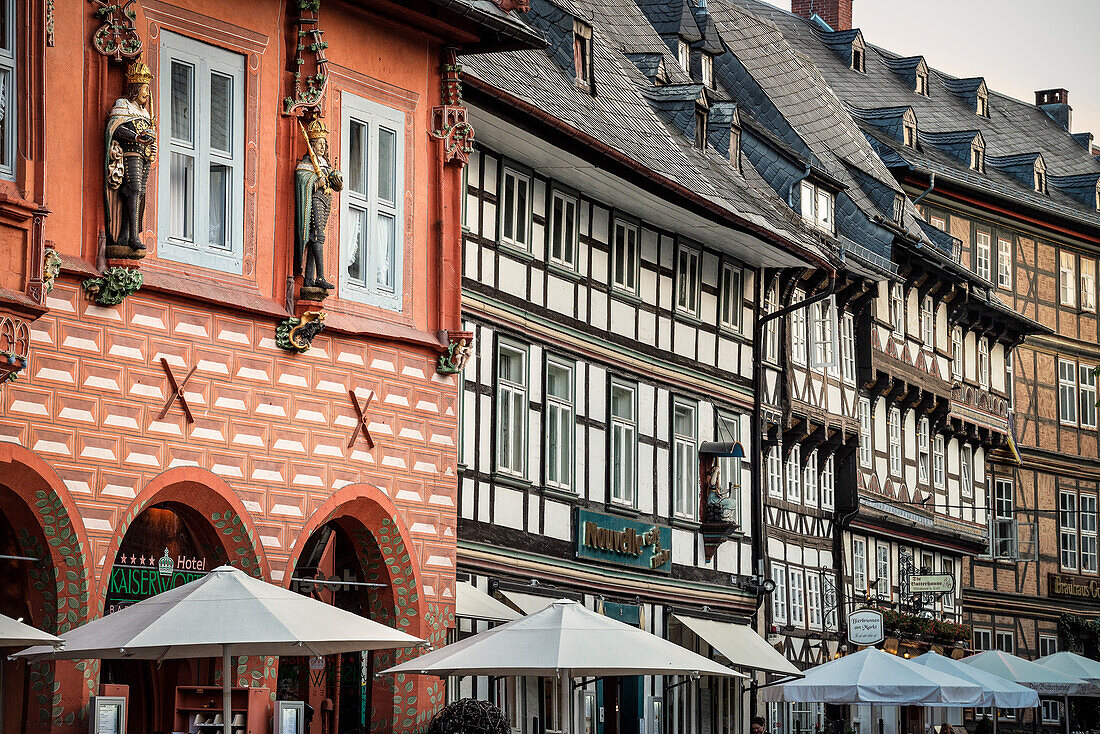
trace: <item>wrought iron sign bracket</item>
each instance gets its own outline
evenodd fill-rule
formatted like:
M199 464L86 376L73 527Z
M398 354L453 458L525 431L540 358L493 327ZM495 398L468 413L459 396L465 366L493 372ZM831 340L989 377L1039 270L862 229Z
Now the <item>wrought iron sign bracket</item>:
M361 407L355 391L351 388L349 395L353 406L357 414L357 423L347 445L349 449L354 445L361 431L366 440L369 448L374 449L375 443L369 431L369 424L367 420L366 412L375 396L373 391L368 394L365 401Z
M160 412L157 419L162 420L167 414L171 407L173 402L178 401L188 424L193 424L195 421L188 405L184 391L186 385L197 369L197 365L191 368L181 382L177 382L176 378L167 360L162 356L160 362L165 372L170 390L165 403Z

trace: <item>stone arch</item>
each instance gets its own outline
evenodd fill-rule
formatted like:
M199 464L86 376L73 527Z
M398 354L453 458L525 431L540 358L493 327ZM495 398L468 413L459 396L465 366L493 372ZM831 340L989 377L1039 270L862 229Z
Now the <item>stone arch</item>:
M355 544L369 581L385 582L388 587L372 597L371 618L438 645L443 643L448 627L453 626L453 610L424 601L420 564L411 536L397 508L385 493L372 485L356 484L342 487L313 513L300 533L288 562L284 582L288 586L308 540L316 530L329 523L336 522L349 534ZM444 700L443 687L438 680L426 680L423 676L380 677L374 684L371 731L405 731L423 726ZM411 650L375 652L375 670L382 670L418 653ZM387 697L392 698L392 708L378 704Z
M48 463L32 451L16 444L2 443L0 447L0 511L12 529L17 554L41 559L26 571L27 586L18 595L26 598L28 622L51 633L60 634L78 626L88 618L92 576L88 541L79 513L64 483ZM34 725L53 729L77 727L92 686L92 669L86 661L40 661L28 664L25 674L29 677L30 695L21 714ZM4 574L8 580L21 585L17 574Z
M266 556L257 542L257 534L251 517L238 496L225 481L208 470L198 467L175 467L151 479L134 499L117 525L114 536L105 556L105 563L112 563L130 526L143 510L158 504L167 504L197 521L202 521L209 525L211 538L216 538L229 562L258 578L270 578L270 573ZM103 614L110 580L110 573L102 575L99 582L94 614L97 618Z

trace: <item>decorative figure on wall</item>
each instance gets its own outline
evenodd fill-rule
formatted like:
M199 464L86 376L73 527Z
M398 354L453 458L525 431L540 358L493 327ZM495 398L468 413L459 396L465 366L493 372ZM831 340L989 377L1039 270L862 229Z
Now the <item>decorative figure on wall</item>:
M29 352L29 328L27 324L13 317L0 315L0 384L17 379L18 373L26 368Z
M312 344L312 340L324 329L326 313L322 311L305 311L302 316L286 319L278 324L276 330L276 345L284 350L301 353L308 351Z
M433 108L433 123L430 133L433 137L442 141L444 148L444 163L457 162L458 166L466 165L474 147L474 129L467 119L467 110L462 104L460 75L462 66L457 62L457 49L448 46L444 51L444 60L442 68L442 100L444 104Z
M46 294L52 292L56 278L60 274L61 266L61 257L52 247L48 247L44 252L43 271L43 284Z
M118 62L141 55L143 44L135 28L136 12L132 7L137 0L89 0L95 7L94 15L102 24L93 35L93 45L97 52Z
M112 306L120 304L125 298L138 290L143 283L143 275L140 269L116 266L106 269L102 276L85 280L82 285L87 294L99 306Z
M322 120L314 119L307 127L298 122L306 142L307 151L296 168L295 177L296 181L295 274L304 276L299 298L311 301L322 301L335 286L324 278L324 251L327 223L333 203L333 192L343 190L343 175L328 162L328 131Z
M152 74L147 64L138 59L129 68L126 75L126 96L117 100L109 113L106 130L106 169L107 258L112 259L139 259L145 256L146 249L140 238L143 226L147 182L150 170L157 158L156 120L149 111Z
M448 331L447 335L449 342L446 352L439 357L437 365L437 372L447 375L459 373L463 370L473 353L473 347L474 333L469 331Z
M294 94L285 98L283 113L287 115L298 115L309 114L315 117L320 117L328 81L327 68L328 62L324 54L329 45L323 39L323 31L318 27L320 0L297 0L297 18L290 22L297 27L297 39L294 69ZM312 54L312 64L307 62L307 54ZM314 73L308 74L311 66Z

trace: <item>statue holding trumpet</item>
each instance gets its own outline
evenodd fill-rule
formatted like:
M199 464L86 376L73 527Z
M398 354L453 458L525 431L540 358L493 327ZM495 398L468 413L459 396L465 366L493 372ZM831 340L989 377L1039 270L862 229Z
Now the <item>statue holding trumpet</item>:
M328 131L322 119L315 119L305 125L299 120L298 124L306 143L307 151L297 166L295 171L296 193L295 259L294 264L295 275L302 274L303 280L300 296L302 300L323 300L335 286L325 278L324 263L324 251L327 223L333 203L333 192L343 190L343 178L341 172L329 164Z

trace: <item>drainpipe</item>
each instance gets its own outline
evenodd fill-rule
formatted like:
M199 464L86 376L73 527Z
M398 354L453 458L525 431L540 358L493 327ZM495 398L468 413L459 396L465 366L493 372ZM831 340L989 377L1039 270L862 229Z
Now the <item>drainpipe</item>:
M830 270L828 286L822 291L800 302L760 316L754 325L753 340L753 376L754 392L752 446L752 495L751 531L752 565L756 575L762 582L764 578L766 551L763 481L765 470L763 459L763 426L762 413L763 381L762 350L766 325L770 322L825 299L835 292L837 284L836 270ZM759 612L763 594L763 584L759 583L756 592L756 605ZM757 700L754 694L750 699L750 718L756 716ZM763 268L760 272L761 291L759 303L764 303ZM794 185L803 179L796 179L792 184L792 191Z
M929 173L929 184L928 188L916 197L913 201L913 205L915 206L921 202L926 196L932 192L935 186L935 172L933 171Z
M806 165L805 171L791 182L788 186L787 195L787 203L789 207L793 208L793 193L796 186L811 175L811 168L809 164Z

